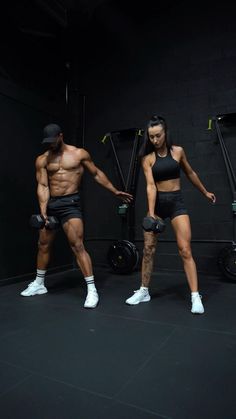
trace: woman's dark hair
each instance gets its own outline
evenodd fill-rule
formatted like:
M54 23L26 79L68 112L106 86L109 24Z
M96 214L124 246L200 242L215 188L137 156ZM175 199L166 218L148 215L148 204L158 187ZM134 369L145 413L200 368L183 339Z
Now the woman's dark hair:
M169 137L168 129L167 124L165 120L162 116L153 115L148 122L144 131L143 138L143 142L140 148L139 155L140 157L144 157L144 156L149 154L154 151L155 151L155 147L154 146L151 142L149 138L148 129L155 126L160 125L163 127L165 133L166 145L169 152L172 147L172 143Z

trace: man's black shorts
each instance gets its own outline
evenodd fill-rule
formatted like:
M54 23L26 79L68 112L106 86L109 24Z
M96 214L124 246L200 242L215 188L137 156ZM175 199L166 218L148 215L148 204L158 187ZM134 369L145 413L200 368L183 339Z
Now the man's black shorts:
M77 218L82 219L82 216L81 201L79 193L73 193L75 194L70 194L62 196L51 197L49 200L47 208L47 215L50 216L54 216L58 219L61 224L63 224L67 221L72 218Z
M183 198L180 190L176 190L178 191L168 192L158 192L157 199L157 201L155 209L156 214L163 219L170 218L171 220L177 216L179 215L188 214L188 212L185 206Z

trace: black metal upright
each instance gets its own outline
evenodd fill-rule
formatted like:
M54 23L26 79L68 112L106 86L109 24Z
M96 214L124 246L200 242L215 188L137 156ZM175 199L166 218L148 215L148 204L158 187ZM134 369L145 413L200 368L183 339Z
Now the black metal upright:
M133 201L128 204L122 203L124 204L119 205L118 212L121 218L121 239L116 242L109 248L108 255L108 260L114 271L121 273L128 273L136 268L139 258L138 251L134 243L135 239L135 202L139 171L140 167L139 156L138 156L140 140L142 136L142 130L137 128L133 128L131 129L111 132L105 135L102 142L105 142L109 137L110 141L111 147L115 160L117 170L121 186L125 192L127 192L133 195ZM134 135L134 140L131 153L131 157L126 181L125 179L117 152L114 141L114 136L118 134L121 136L124 131L128 131Z
M219 125L223 125L226 121L230 119L232 122L233 118L233 115L235 116L235 125L236 123L236 114L225 114L227 115L220 115L216 117L215 118L215 125L217 134L221 148L226 169L231 192L232 196L232 201L233 223L233 242L236 246L236 177L228 151Z
M226 169L232 197L233 228L232 245L227 246L222 249L219 254L218 259L219 266L222 272L225 276L231 280L236 281L236 177L229 154L229 153L224 140L221 127L222 127L226 124L231 124L233 123L236 127L236 113L231 114L217 115L216 117L212 118L214 122L222 153Z
M132 203L128 204L123 204L119 205L118 212L121 217L122 226L121 231L121 238L126 239L133 241L135 240L135 203L136 193L139 171L140 167L138 154L139 148L140 139L142 135L142 130L137 128L133 128L131 129L122 130L118 131L114 131L107 133L103 140L103 142L109 138L110 140L111 148L114 156L120 183L124 191L129 193L133 195L133 199ZM126 181L124 175L121 165L120 160L118 156L117 151L114 140L114 136L118 134L122 137L122 132L126 132L129 131L134 134L134 140L131 153L131 157L128 172Z
M127 216L128 239L128 240L135 241L135 210L136 194L138 178L140 166L139 156L138 155L140 139L142 135L142 130L135 130L135 136L130 165L129 170L126 187L127 191L132 194L134 198L132 202L129 207L129 210Z

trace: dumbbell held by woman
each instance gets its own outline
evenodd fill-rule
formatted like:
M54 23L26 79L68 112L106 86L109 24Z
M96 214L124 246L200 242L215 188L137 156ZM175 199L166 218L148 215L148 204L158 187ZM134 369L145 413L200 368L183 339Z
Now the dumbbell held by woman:
M156 218L148 216L146 217L144 217L142 225L143 229L148 232L162 233L165 229L166 226L164 220L159 217L157 218Z

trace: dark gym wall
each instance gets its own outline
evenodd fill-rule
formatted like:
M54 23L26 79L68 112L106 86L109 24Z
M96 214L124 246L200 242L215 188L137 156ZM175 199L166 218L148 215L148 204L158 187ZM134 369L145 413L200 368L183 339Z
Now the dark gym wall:
M154 113L162 114L167 119L174 142L184 146L189 161L209 190L217 194L217 206L211 206L197 190L182 176L183 193L192 220L193 248L199 271L217 273L216 259L219 249L232 238L231 196L225 169L219 146L215 142L215 132L208 129L208 119L219 113L236 112L236 51L235 5L200 2L193 4L184 0L178 2L149 0L139 6L135 1L119 0L94 1L95 6L92 11L84 13L69 10L69 27L65 25L63 12L48 14L40 5L51 2L23 0L19 2L10 0L2 6L0 33L1 63L0 97L2 154L1 243L1 265L0 278L2 283L13 277L23 279L35 269L36 234L28 228L28 216L37 209L33 161L41 151L40 143L43 125L56 119L66 127L66 141L85 146L91 154L96 164L104 170L115 185L119 185L114 163L110 153L109 143L102 145L101 140L106 132L133 127L143 128L148 118ZM84 200L86 244L95 265L105 264L107 250L111 241L121 237L121 220L117 212L119 201L107 191L96 184L89 174L85 174L82 191ZM178 270L182 268L170 226L161 238L156 258L156 265L159 269ZM136 238L141 253L142 249L142 235L141 222L146 210L145 177L140 173L136 202ZM52 266L71 264L71 255L63 236L59 237ZM65 109L65 81L69 78L69 104ZM236 149L235 142L231 140L232 154Z
M63 124L65 120L65 110L63 98L65 88L64 79L63 56L60 52L62 31L58 25L31 2L24 1L20 2L9 1L8 4L1 4L0 47L1 52L0 79L0 110L1 144L0 162L1 170L1 201L0 224L1 231L0 242L0 283L2 284L17 280L23 280L35 274L38 232L30 230L29 221L31 214L39 212L36 193L35 162L36 156L44 151L41 145L43 127L48 123L54 121ZM62 234L59 233L50 267L52 271L72 266L71 252Z
M224 4L180 1L157 6L155 2L145 2L147 9L130 8L129 14L123 3L110 2L109 6L101 8L94 17L93 26L93 38L85 53L85 74L79 65L80 80L79 87L87 96L86 117L86 147L91 153L95 161L108 175L118 185L114 164L108 154L109 144L103 145L100 141L105 133L112 130L134 127L143 127L148 119L154 112L166 116L174 143L184 146L189 162L198 174L208 190L214 192L217 197L217 204L213 207L182 174L183 194L191 217L193 237L193 250L200 272L218 273L216 261L218 252L225 242L232 240L232 226L231 197L225 168L219 145L215 144L215 132L208 129L210 117L218 114L236 111L236 49L235 5ZM91 252L95 263L106 263L106 251L109 244L108 238L115 239L120 237L120 219L117 213L118 201L108 192L93 184L91 178L87 176L84 183L86 238L107 239L101 242L88 240L87 245ZM161 240L156 258L156 266L161 269L177 270L182 268L171 228L168 227ZM145 186L144 179L141 172L136 201L136 238L142 240L141 222L146 209ZM236 150L236 139L231 144L232 150Z
M0 280L4 282L14 278L23 278L35 272L37 241L38 235L37 231L32 231L29 226L29 219L32 213L39 213L36 191L35 166L35 159L42 151L41 143L43 126L57 116L57 120L62 120L62 114L54 108L54 113L50 112L51 104L41 103L40 98L31 97L17 86L8 87L8 94L0 82L0 107L1 137L2 151L0 155L1 175L1 212L0 221L1 227ZM71 254L60 233L55 247L59 251L55 253L50 265L50 269L66 265L72 265Z

